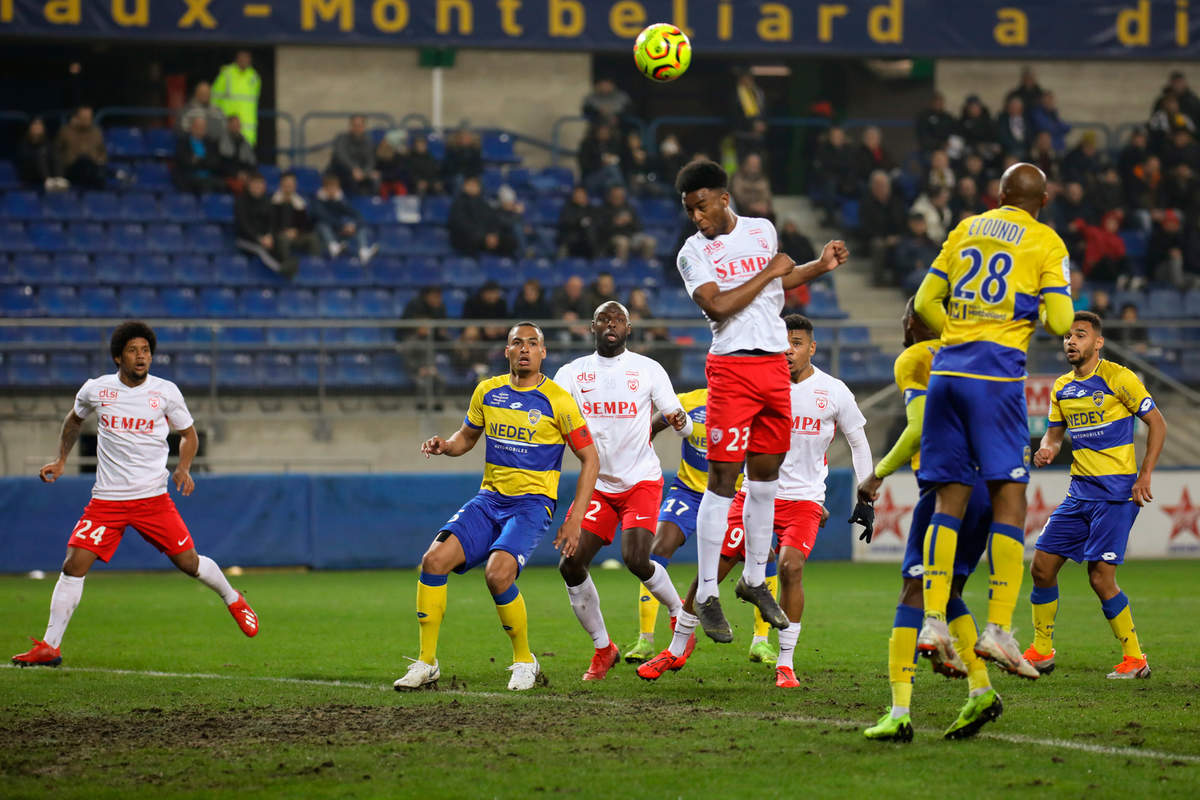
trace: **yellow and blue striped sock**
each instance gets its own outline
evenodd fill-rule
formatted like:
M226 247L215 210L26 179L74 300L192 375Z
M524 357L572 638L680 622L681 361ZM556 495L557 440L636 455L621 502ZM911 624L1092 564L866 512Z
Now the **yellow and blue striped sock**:
M888 657L888 671L891 690L893 713L897 717L907 713L910 706L915 676L917 669L917 652L916 647L919 629L922 623L922 610L915 607L899 604L896 609L893 627L889 640Z
M1128 598L1123 591L1119 591L1115 596L1102 602L1102 610L1122 648L1124 656L1140 659L1144 657L1133 622Z
M416 609L419 626L420 651L419 660L432 665L436 660L438 638L446 607L448 587L446 575L437 575L421 572L417 588Z
M988 623L997 625L1005 631L1011 630L1012 619L1024 574L1024 531L1016 526L993 522L989 535L988 548L988 557L990 573L989 586Z
M753 634L754 640L767 640L772 626L764 620L759 609L755 605L754 610L754 619ZM765 585L773 596L778 598L778 589L779 583L777 562L769 561L765 568L766 572Z
M527 614L525 602L517 586L513 584L504 593L492 596L502 625L512 642L514 662L532 662L534 658L529 648Z
M1053 637L1059 599L1059 589L1057 585L1049 587L1040 587L1034 586L1031 591L1030 600L1032 608L1032 619L1035 633L1033 642L1033 646L1038 655L1049 656L1053 651Z
M991 687L986 661L977 656L974 650L978 635L977 626L965 603L960 596L949 599L947 607L947 620L949 629L954 641L955 649L966 667L969 690L973 695Z
M931 518L924 541L924 616L944 619L951 588L951 582L959 529L961 525L961 519L942 513L934 513Z

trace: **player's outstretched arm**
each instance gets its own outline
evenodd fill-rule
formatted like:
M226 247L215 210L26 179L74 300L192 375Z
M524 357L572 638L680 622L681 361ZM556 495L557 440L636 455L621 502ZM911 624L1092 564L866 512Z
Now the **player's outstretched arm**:
M1074 319L1075 312L1072 300L1069 295L1055 292L1047 292L1043 296L1039 311L1039 316L1043 326L1048 332L1055 336L1063 336L1069 331Z
M651 423L651 433L650 437L652 441L657 435L657 434L672 426L664 418L662 412L657 412L652 416Z
M927 273L920 286L914 300L914 307L917 314L935 334L940 335L944 327L946 319L946 312L942 303L949 290L949 284L946 278L932 271Z
M1153 500L1150 488L1152 472L1160 455L1165 442L1167 426L1164 417L1158 408L1154 408L1141 417L1149 428L1145 455L1137 478L1132 489L1132 497L1137 506L1143 506Z
M61 476L70 453L78 439L83 421L72 409L65 417L60 433L59 452L56 460L43 466L39 471L39 477L43 482L52 483Z
M772 280L785 277L793 270L794 262L785 254L779 253L774 256L763 270L742 284L729 290L721 291L716 281L703 284L696 288L692 295L693 299L711 320L720 323L747 307Z
M582 516L590 506L590 502L598 476L600 463L596 447L591 442L590 434L586 434L586 445L581 438L572 437L568 439L570 446L582 465L577 484L572 510L560 528L553 543L555 549L560 549L562 554L569 557L575 554L581 535L581 524Z
M1034 453L1033 460L1034 465L1039 468L1049 465L1058 455L1065 437L1066 428L1061 425L1053 425L1048 428L1039 445L1039 449Z
M844 242L840 240L834 240L826 243L819 257L815 260L802 265L794 266L790 272L783 277L782 283L785 290L790 290L810 282L832 271L849 259L849 252Z
M482 428L474 428L464 423L459 430L446 439L436 435L422 443L420 450L427 458L433 455L444 455L452 457L458 457L468 452L475 446L482 432Z
M173 475L173 481L178 491L185 496L190 495L194 489L194 481L190 475L190 467L198 451L199 441L194 425L180 432L179 461Z

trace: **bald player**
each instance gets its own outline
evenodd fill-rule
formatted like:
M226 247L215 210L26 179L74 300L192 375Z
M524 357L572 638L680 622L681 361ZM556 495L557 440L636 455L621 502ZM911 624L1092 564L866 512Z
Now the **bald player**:
M950 234L916 294L915 310L943 344L933 359L927 394L920 453L921 477L937 487L935 508L924 540L924 622L918 638L918 651L961 668L946 620L958 534L975 483L986 480L994 509L988 544L991 571L987 625L975 644L975 652L1012 673L1035 680L1039 674L1025 659L1011 631L1011 621L1023 575L1023 537L1030 463L1030 445L1024 387L1027 348L1038 318L1052 335L1063 336L1075 317L1069 290L1070 261L1062 238L1036 218L1048 201L1045 175L1033 164L1017 163L1002 174L999 208L962 220Z

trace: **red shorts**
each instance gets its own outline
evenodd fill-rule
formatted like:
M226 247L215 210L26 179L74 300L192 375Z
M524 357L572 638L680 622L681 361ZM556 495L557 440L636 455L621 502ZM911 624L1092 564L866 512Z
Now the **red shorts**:
M798 549L808 558L816 541L823 512L821 504L811 501L776 499L773 528L779 547L788 546ZM743 559L745 543L742 517L746 493L739 490L728 512L726 537L722 545L721 555L725 557Z
M92 498L73 530L68 544L95 553L98 558L107 563L117 549L126 526L131 526L149 543L168 556L179 554L194 547L193 541L170 496L165 492L154 497L124 501L113 501Z
M644 481L621 493L608 493L597 490L593 492L587 513L583 517L581 524L582 529L596 535L606 544L613 543L619 522L622 531L638 528L654 531L662 494L663 478L656 481Z
M749 452L768 454L784 454L790 449L791 404L790 373L786 356L782 354L759 356L733 356L708 354L706 366L708 393L706 423L709 461L742 462Z

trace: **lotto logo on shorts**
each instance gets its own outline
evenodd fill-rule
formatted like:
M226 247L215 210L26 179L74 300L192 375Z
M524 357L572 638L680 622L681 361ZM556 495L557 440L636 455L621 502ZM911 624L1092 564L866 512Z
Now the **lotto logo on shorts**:
M1010 477L1014 480L1018 479L1026 475L1027 471L1024 467L1017 467L1010 471Z
M1109 551L1101 554L1101 559L1105 561L1115 561L1118 557L1116 553Z
M908 568L907 572L908 576L914 578L923 576L924 568L922 564L916 564Z

